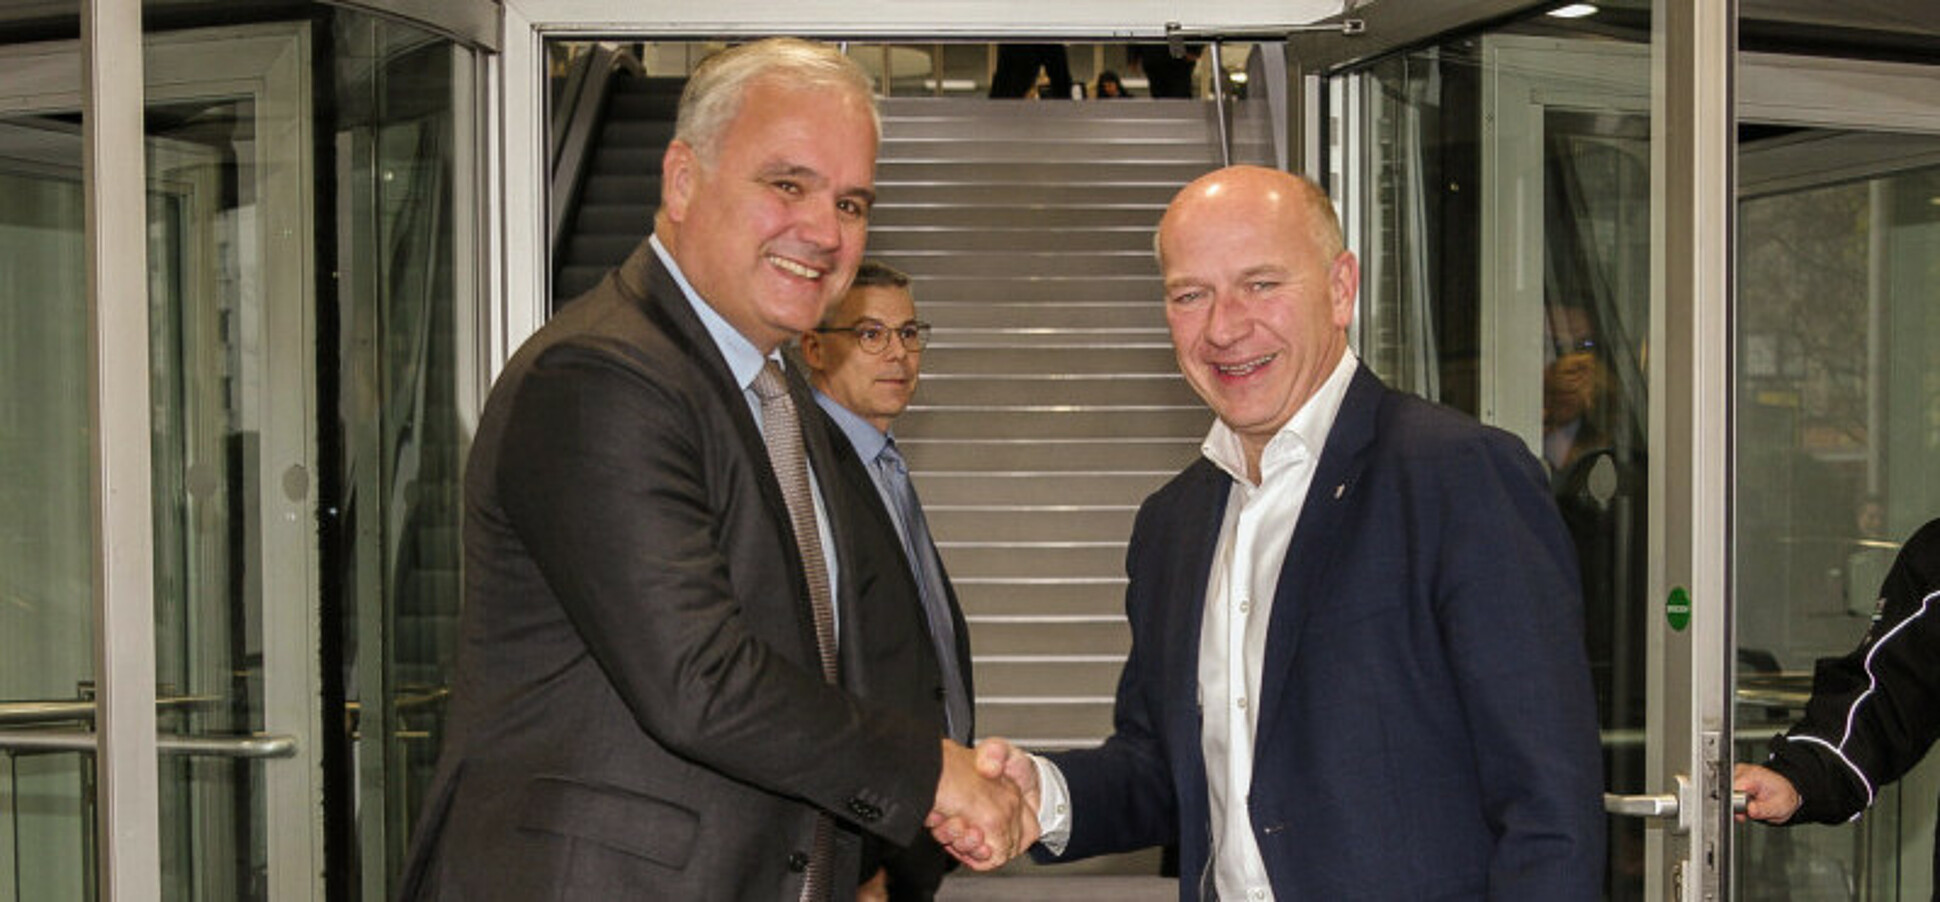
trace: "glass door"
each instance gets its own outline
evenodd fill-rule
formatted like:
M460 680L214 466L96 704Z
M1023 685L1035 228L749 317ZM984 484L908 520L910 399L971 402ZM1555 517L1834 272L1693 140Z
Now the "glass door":
M125 324L148 335L157 697L163 896L173 899L305 898L313 895L322 867L317 790L315 465L307 27L288 25L177 33L151 39L147 58L148 322ZM93 717L92 497L89 485L90 383L82 205L78 48L62 44L0 48L0 191L8 200L0 220L0 362L6 377L0 391L0 730L0 899L93 899L93 764L88 733Z
M1885 573L1904 538L1940 513L1940 303L1940 105L1930 102L1940 84L1940 67L1773 59L1750 59L1766 84L1748 81L1741 151L1738 260L1740 297L1735 331L1734 573L1737 604L1737 756L1747 762L1763 761L1768 742L1802 715L1816 659L1846 655L1866 632ZM1840 826L1741 827L1737 847L1740 899L1931 899L1934 799L1940 766L1931 761L1880 793L1862 818ZM1831 83L1862 87L1837 106L1819 103Z
M1912 773L1857 823L1836 827L1731 827L1723 773L1733 760L1762 761L1766 742L1799 715L1815 658L1845 653L1859 641L1896 543L1940 510L1935 398L1940 397L1940 253L1940 119L1931 67L1745 54L1737 63L1736 122L1718 105L1708 122L1734 125L1736 180L1734 235L1693 236L1704 184L1731 184L1729 172L1701 172L1687 134L1705 92L1668 104L1659 27L1603 23L1593 39L1560 35L1552 23L1521 23L1381 61L1332 88L1351 130L1332 174L1369 201L1349 214L1368 266L1361 352L1384 376L1518 433L1550 467L1557 503L1578 545L1612 810L1609 898L1929 899L1936 764ZM1716 265L1732 260L1735 289Z

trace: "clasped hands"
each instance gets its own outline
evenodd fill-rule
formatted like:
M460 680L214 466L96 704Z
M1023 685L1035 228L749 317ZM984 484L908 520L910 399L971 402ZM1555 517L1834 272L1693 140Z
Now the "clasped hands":
M977 871L993 870L1024 851L1037 840L1039 791L1035 765L1029 755L1002 739L985 739L972 749L946 739L943 743L943 764L935 805L924 823L940 846L966 866Z

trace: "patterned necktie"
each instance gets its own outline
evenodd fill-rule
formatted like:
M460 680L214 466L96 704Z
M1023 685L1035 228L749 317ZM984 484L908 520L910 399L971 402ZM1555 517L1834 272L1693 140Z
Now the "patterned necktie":
M832 599L826 564L822 551L803 444L802 427L781 369L770 359L755 379L752 387L760 399L766 450L788 509L795 540L808 582L820 663L825 680L834 684L838 678ZM812 851L807 867L801 899L805 902L824 902L832 898L833 822L827 813L819 813L816 820Z
M901 538L917 584L923 608L931 631L945 688L946 729L953 740L968 743L970 730L971 712L957 652L956 632L934 544L908 472L906 463L892 438L880 452L875 462L891 495L893 513L902 533Z

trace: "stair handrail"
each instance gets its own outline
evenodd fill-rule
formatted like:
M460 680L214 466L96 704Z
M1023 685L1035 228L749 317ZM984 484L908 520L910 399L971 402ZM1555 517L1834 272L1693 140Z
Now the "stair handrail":
M549 246L553 272L557 271L566 220L575 206L595 144L594 139L603 115L614 77L622 72L638 76L643 71L639 61L625 49L599 44L575 61L552 122L552 162L549 192Z

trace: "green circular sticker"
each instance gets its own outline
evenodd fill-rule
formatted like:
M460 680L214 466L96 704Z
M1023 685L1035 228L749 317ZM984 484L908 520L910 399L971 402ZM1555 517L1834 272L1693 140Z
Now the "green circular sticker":
M1672 589L1666 602L1666 614L1668 623L1673 630L1681 632L1685 630L1689 623L1691 614L1691 604L1690 597L1686 589L1680 586Z

